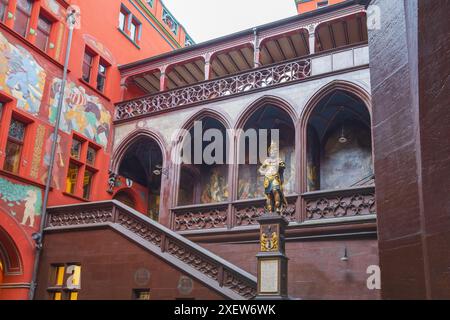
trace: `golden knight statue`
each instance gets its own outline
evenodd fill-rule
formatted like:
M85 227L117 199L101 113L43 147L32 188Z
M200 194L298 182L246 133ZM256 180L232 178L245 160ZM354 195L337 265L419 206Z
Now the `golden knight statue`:
M287 202L283 191L284 177L284 171L286 167L286 163L279 158L279 149L278 144L272 143L268 150L269 156L262 165L259 170L260 174L264 176L264 184L266 200L266 208L267 212L272 213L277 212L275 213L281 214L287 206Z

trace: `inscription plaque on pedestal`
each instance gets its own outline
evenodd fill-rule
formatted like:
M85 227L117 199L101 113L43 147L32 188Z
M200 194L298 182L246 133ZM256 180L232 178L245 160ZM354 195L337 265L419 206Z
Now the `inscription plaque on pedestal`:
M275 294L279 292L279 260L260 260L260 290L259 290L261 294Z

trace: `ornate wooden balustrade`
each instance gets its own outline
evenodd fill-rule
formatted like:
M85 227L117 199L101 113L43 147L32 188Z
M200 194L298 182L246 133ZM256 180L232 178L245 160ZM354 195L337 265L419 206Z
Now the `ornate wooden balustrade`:
M207 101L251 91L262 88L271 87L284 83L305 79L311 75L311 59L299 59L297 60L285 62L267 67L260 68L231 76L204 82L198 84L159 93L133 100L120 103L116 105L115 120L124 120L161 111L205 101Z
M366 187L362 188L358 188L336 191L323 191L307 193L302 196L305 202L306 220L317 220L333 218L350 217L376 214L375 199L375 191L374 187Z
M355 217L372 216L376 214L375 201L375 189L373 186L347 189L342 190L322 191L306 193L302 195L293 195L287 197L288 206L283 214L288 221L292 224L300 224L312 221L319 221L328 222L335 218L347 218L351 219ZM253 200L243 200L230 203L191 206L172 209L171 213L172 217L172 229L178 232L193 232L203 230L216 231L245 229L246 227L258 226L256 219L264 213L265 199L255 199Z
M51 232L73 229L111 227L130 239L138 242L146 248L157 254L163 259L170 261L177 260L177 265L187 272L191 270L191 275L196 276L198 280L205 281L205 277L210 286L217 288L231 299L252 299L256 293L256 278L243 270L233 265L201 247L117 201L110 201L51 208L48 212L45 232ZM205 223L204 228L212 226L212 224Z

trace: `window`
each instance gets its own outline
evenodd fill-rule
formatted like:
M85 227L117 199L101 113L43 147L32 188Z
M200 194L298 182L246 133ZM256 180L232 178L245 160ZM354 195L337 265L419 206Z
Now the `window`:
M125 32L126 32L126 26L128 13L124 12L126 11L121 10L119 16L119 29Z
M133 19L130 25L130 38L135 42L137 42L139 39L140 30L141 26L139 22L134 19Z
M85 199L89 199L90 197L92 184L92 180L94 175L94 173L89 171L90 170L86 170L84 175L83 186L83 198Z
M323 0L325 1L321 1L317 3L317 8L320 8L328 6L328 0Z
M150 290L148 289L137 289L133 290L133 300L150 300L151 296L150 294Z
M78 295L81 288L81 265L54 265L52 271L53 277L52 275L50 286L48 289L50 296L52 300L78 300Z
M43 51L46 51L49 43L50 35L52 26L52 22L46 18L42 16L39 16L38 21L36 39L35 45Z
M137 19L136 17L132 15L130 11L122 5L119 15L119 26L118 28L134 42L136 43L140 40L141 30L141 24Z
M104 92L106 81L106 74L108 66L107 65L104 61L100 61L97 78L97 89L102 92Z
M85 52L83 61L82 74L82 79L87 82L89 83L91 78L91 73L93 65L94 56L90 53L89 52Z
M147 0L148 5L151 7L153 7L154 3L154 0Z
M87 164L94 166L95 165L96 153L97 152L94 148L90 147L88 148L87 159Z
M8 134L8 138L6 148L6 158L4 164L4 170L16 174L20 173L19 172L21 156L22 151L24 142L26 128L26 124L17 120L12 119L9 130Z
M24 37L26 37L28 33L30 19L33 5L33 1L29 0L18 0L17 3L15 18L14 27L13 29L18 33Z
M70 194L75 194L77 181L80 168L76 164L72 163L70 163L69 166L66 183L66 192Z
M78 139L74 139L72 140L71 157L75 159L80 160L81 154L82 141L81 143Z
M84 140L80 137L73 137L72 142L70 160L66 181L66 193L72 195L85 199L89 199L92 195L92 187L95 174L98 170L94 167L95 165L97 154L99 147L90 142ZM82 178L82 182L78 180Z
M6 19L8 4L9 1L7 0L0 0L0 21L5 21Z

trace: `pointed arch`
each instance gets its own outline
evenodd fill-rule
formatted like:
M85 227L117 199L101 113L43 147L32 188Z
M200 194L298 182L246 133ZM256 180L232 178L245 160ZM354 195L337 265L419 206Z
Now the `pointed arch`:
M288 102L282 98L272 95L264 95L251 103L241 112L235 125L235 129L243 129L245 125L255 111L262 107L266 105L272 105L287 113L290 117L293 123L296 124L298 119L297 113L292 105Z
M372 107L371 96L365 89L358 85L354 83L348 81L340 80L334 80L327 84L321 88L310 98L302 112L300 119L300 127L303 132L309 120L311 114L319 102L325 97L332 92L336 90L340 90L351 93L363 101L370 115L372 116Z
M361 101L369 115L371 124L372 122L372 105L370 93L356 83L342 80L334 80L320 88L308 101L305 106L300 117L298 126L299 132L300 143L303 147L301 149L300 162L301 160L300 169L300 192L304 193L308 191L307 180L307 153L308 131L308 125L316 107L321 103L324 98L336 91L340 91L345 93L349 93ZM372 145L373 147L373 140Z
M167 151L167 147L164 138L158 133L148 129L137 129L132 132L122 141L114 152L111 164L111 171L117 173L119 169L121 163L127 151L134 142L141 138L148 138L155 141L161 150L163 161L165 164L168 157Z

